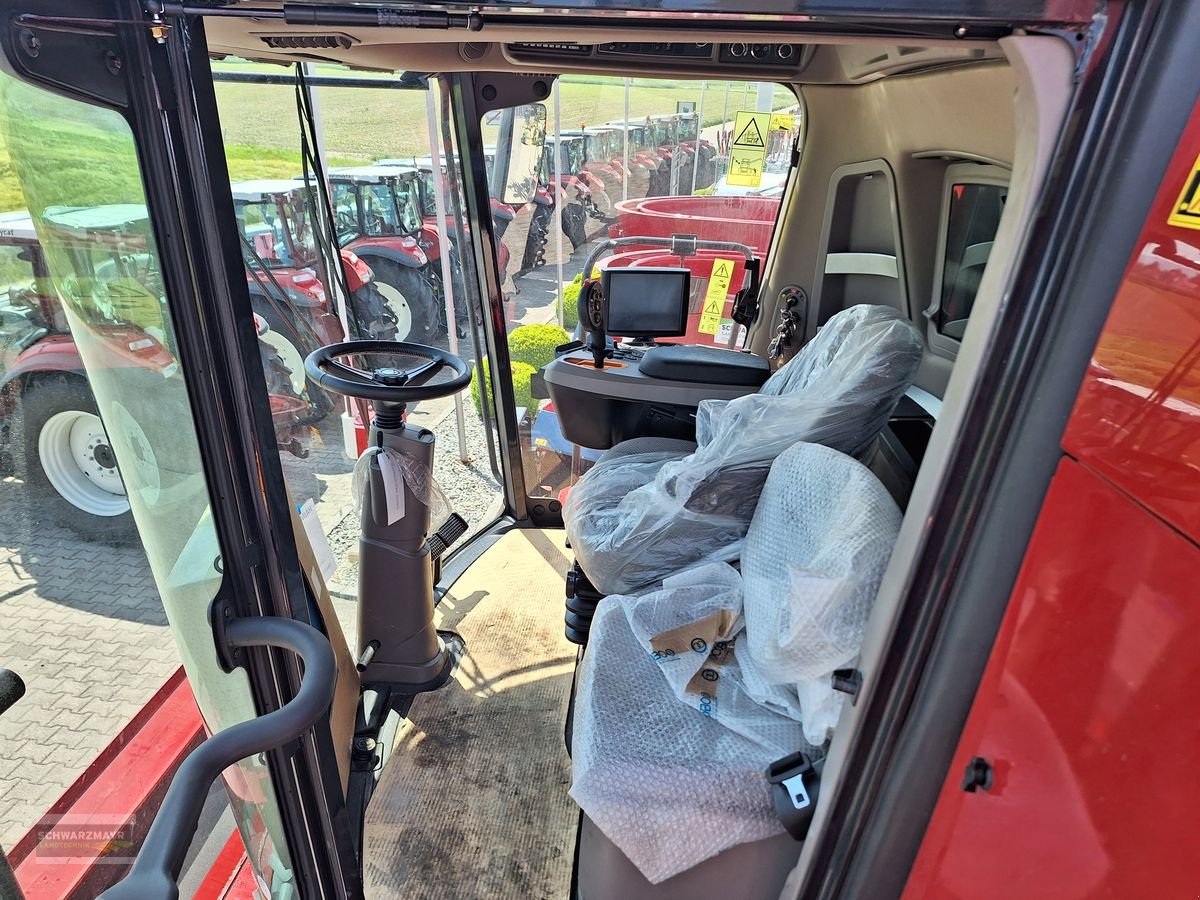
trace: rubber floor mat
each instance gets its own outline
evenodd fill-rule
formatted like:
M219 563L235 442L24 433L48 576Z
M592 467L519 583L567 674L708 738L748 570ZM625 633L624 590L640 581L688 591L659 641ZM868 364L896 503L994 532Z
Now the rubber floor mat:
M568 796L569 764L561 739L575 660L574 648L563 636L563 575L570 562L562 531L515 530L505 535L468 569L438 608L438 627L457 630L466 640L466 655L451 684L416 699L368 809L366 819L364 877L368 898L482 900L564 900L568 897L578 811Z

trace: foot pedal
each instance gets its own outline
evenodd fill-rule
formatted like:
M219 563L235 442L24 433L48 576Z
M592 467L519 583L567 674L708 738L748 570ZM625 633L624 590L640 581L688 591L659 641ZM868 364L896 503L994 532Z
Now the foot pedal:
M439 559L451 545L465 534L468 528L468 522L458 513L453 513L429 539L430 554L432 559Z

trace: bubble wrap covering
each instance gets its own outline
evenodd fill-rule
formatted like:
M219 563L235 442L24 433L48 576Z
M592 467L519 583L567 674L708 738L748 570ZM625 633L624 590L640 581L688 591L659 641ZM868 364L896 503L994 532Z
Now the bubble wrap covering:
M698 448L690 454L674 451L604 455L569 492L563 510L565 528L579 563L594 585L604 594L628 593L701 561L736 561L769 466L780 452L799 441L822 444L855 456L865 451L885 425L899 399L908 388L920 362L923 344L919 331L899 313L887 307L859 305L837 313L797 355L770 377L759 392L728 401L703 400L697 414Z
M864 466L830 448L804 443L785 451L773 465L746 540L741 573L725 563L708 563L667 578L659 588L642 594L610 596L599 605L578 679L574 721L572 798L652 883L658 883L735 845L780 833L764 773L768 764L798 749L814 753L827 738L846 697L829 689L829 673L852 662L858 654L867 618L899 529L901 514L885 488Z

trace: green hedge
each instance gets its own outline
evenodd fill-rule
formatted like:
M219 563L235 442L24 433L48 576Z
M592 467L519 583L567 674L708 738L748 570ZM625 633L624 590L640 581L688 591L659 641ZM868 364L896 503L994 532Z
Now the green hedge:
M518 408L525 407L531 419L536 415L537 405L532 395L531 380L536 370L531 365L521 362L513 362L510 368L515 398L515 403ZM473 375L470 389L472 398L476 408L482 416L482 399L477 372ZM489 380L488 395L490 402L490 360L484 358L483 365L485 376Z
M536 371L553 361L555 348L569 341L570 337L567 331L555 324L521 325L508 334L508 341L511 362L520 362L532 366Z
M564 284L560 293L560 301L563 306L563 320L564 326L573 336L578 322L578 310L577 303L582 284L582 274L578 274L573 281Z

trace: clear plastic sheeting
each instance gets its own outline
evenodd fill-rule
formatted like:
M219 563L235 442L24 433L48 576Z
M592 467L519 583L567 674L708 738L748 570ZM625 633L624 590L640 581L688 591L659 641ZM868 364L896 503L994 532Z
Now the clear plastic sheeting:
M651 882L663 881L735 845L780 833L764 771L768 764L800 749L814 754L824 744L846 698L829 687L830 673L857 658L870 610L898 533L901 513L882 484L859 462L826 447L802 443L784 452L773 466L747 537L741 572L724 563L705 564L667 578L656 591L606 598L599 606L578 681L575 711L572 797Z
M795 357L773 374L758 392L729 401L702 401L697 416L698 448L692 453L616 453L604 457L570 490L563 510L566 529L579 563L594 585L605 594L626 593L662 580L671 573L703 561L732 561L740 558L743 540L772 460L798 441L822 444L855 456L868 450L918 371L923 345L920 333L902 314L888 307L859 305L837 313Z
M357 461L353 470L351 488L355 511L361 514L366 489L369 482L370 465L373 458L380 457L379 466L389 466L391 473L396 473L413 496L430 508L431 521L436 525L447 520L453 511L452 506L428 467L413 457L389 447L370 446L364 451Z

